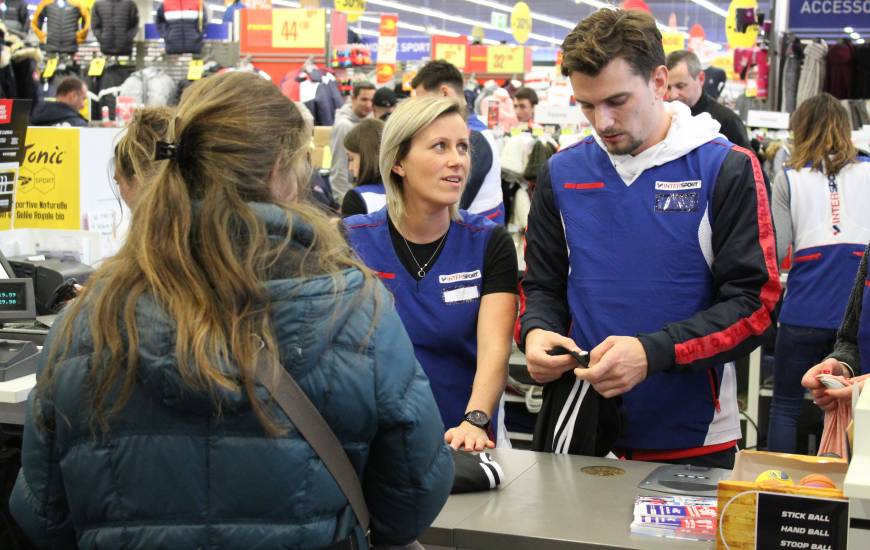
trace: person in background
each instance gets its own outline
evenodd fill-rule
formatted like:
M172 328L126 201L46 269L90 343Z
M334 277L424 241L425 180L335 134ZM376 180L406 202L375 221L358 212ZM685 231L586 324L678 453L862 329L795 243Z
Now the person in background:
M174 111L167 107L144 107L135 111L122 136L114 148L113 168L113 177L121 199L132 210L135 206L143 185L152 179L159 165L154 159L157 141L164 140Z
M351 96L351 101L336 111L335 121L330 134L330 147L332 155L332 160L329 183L336 202L340 204L345 193L351 188L347 168L347 158L343 144L344 138L353 126L371 115L373 107L372 103L376 88L371 82L362 81L354 83Z
M775 347L774 384L768 433L768 450L793 454L796 449L797 424L803 403L804 390L800 382L808 366L821 362L834 346L847 304L852 283L870 233L870 159L860 157L851 140L851 125L845 108L831 95L823 93L804 101L791 116L793 139L792 155L774 179L772 209L777 238L777 255L780 262L787 256L792 246L792 266L780 315Z
M360 479L370 514L373 543L381 545L407 544L423 532L439 512L452 486L453 463L433 396L388 294L352 253L337 227L313 206L293 200L300 177L306 176L308 134L299 112L274 84L250 73L230 72L195 82L186 91L156 155L163 166L139 194L129 236L119 252L95 271L82 295L54 322L37 373L37 386L28 398L21 469L9 502L13 516L30 539L41 548L190 548L288 548L363 547L367 542L344 495L328 470L260 383L268 368L284 368L313 402L345 450Z
M385 125L380 156L380 171L387 191L387 208L366 216L355 216L344 219L350 243L369 268L376 272L395 298L395 304L414 345L415 354L427 375L447 430L443 438L454 447L477 452L498 443L509 446L499 405L505 387L512 329L516 315L517 263L515 248L504 227L482 217L457 208L469 170L470 142L462 105L452 98L422 97L403 101Z
M753 151L744 125L739 116L728 108L709 97L704 90L705 74L698 58L694 53L687 50L673 51L668 55L666 63L668 71L668 100L673 101L680 101L689 106L693 116L703 113L709 113L720 125L720 133L733 143Z
M829 389L820 383L817 377L821 374L830 374L851 379L853 384L858 384L862 391L866 381L870 376L870 274L868 274L868 259L870 259L870 244L863 254L842 322L839 328L832 352L823 360L809 369L804 375L801 382L802 386L811 391L815 403L824 410L830 410L839 402L852 403L852 386L840 389Z
M513 98L514 110L518 120L521 126L528 126L533 123L535 106L538 104L538 97L534 89L523 87L516 91Z
M373 107L373 117L385 122L396 106L398 102L398 99L395 93L392 89L383 86L376 91L372 101Z
M720 137L718 124L706 113L694 117L682 102L665 102L668 80L661 34L652 15L638 10L600 9L581 21L564 39L562 73L570 79L576 100L594 130L593 135L553 155L537 180L526 236L525 304L518 341L524 348L530 375L544 386L544 405L552 414L539 416L532 448L551 452L584 453L577 445L585 431L598 428L562 419L577 418L585 399L621 397L624 424L613 450L628 459L732 468L740 431L734 360L751 352L774 323L774 310L781 292L768 198L757 157ZM580 368L572 355L549 355L558 345L569 351L589 350L589 368Z
M386 204L386 195L379 168L379 156L381 140L384 124L381 120L375 118L363 120L349 132L345 138L344 143L348 158L348 171L354 177L355 187L346 193L341 206L341 217L346 217L358 214L366 214L375 212L383 208Z
M307 160L310 172L307 187L302 189L304 198L319 207L325 213L329 216L337 218L339 205L333 196L329 180L321 175L321 167L312 165L311 156L309 152ZM302 117L308 132L308 141L310 142L313 137L315 121L313 116L309 109L301 102L294 102Z
M36 106L31 116L31 126L63 126L84 127L88 126L88 121L79 113L84 107L87 100L87 88L84 82L77 77L72 76L62 79L56 88L56 101L45 101Z
M505 223L504 214L503 195L501 183L501 167L498 151L493 134L476 115L472 114L468 116L468 126L470 130L471 171L467 179L459 204L459 208L475 214L480 214L500 224ZM449 97L459 102L462 107L466 108L462 74L454 65L442 60L433 60L424 65L417 73L410 84L417 96Z

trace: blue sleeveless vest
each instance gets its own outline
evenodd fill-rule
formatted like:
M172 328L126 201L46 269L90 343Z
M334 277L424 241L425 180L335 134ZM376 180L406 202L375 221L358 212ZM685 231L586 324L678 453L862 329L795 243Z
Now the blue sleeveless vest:
M859 352L861 359L861 374L870 374L870 270L868 270L868 275L864 283L861 315L859 320L858 337Z
M719 170L732 145L723 139L716 139L671 162L645 170L631 185L626 185L616 171L607 153L590 137L554 156L549 163L554 198L563 222L569 253L567 296L572 318L571 337L584 349L590 350L610 335L634 335L659 331L665 324L687 319L711 306L714 291L710 265L712 260L710 207ZM704 372L652 373L646 380L622 396L627 430L616 446L631 449L687 449L733 441L740 438L733 367L721 365Z
M453 221L439 257L423 279L417 282L401 263L394 250L390 235L386 209L364 216L353 216L345 220L350 243L367 266L376 271L395 299L395 305L414 346L416 356L429 380L444 423L447 429L460 425L464 417L477 367L477 325L483 276L484 255L495 224L480 216L461 211L461 221ZM492 427L499 425L493 414Z

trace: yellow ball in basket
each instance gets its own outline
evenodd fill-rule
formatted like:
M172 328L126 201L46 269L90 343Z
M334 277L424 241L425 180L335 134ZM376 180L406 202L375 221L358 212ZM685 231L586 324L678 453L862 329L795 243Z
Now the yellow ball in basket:
M794 485L794 481L785 471L770 469L764 471L757 476L755 480L756 483L773 484Z

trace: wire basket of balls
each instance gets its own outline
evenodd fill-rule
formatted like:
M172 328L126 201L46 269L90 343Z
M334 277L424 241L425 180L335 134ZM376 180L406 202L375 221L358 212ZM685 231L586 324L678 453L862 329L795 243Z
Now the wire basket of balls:
M717 539L717 550L751 550L764 545L756 539L759 526L759 495L763 493L776 493L802 499L816 499L848 501L843 492L844 483L849 463L840 458L798 455L745 450L738 453L735 460L735 465L730 478L719 482L717 496L719 515L719 535ZM794 500L791 509L811 509L812 500L800 501ZM771 525L770 529L780 529L780 527Z

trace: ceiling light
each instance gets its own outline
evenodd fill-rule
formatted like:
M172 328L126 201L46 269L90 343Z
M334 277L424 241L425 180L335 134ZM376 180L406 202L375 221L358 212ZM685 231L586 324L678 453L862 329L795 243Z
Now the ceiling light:
M450 15L444 12L421 7L410 7L391 0L368 0L367 4L381 6L400 11L404 11L455 22L472 26L477 26L499 32L511 34L511 30L500 29L489 23L463 17ZM529 33L529 38L558 45L562 44L562 40L535 33Z
M863 45L865 43L865 39L861 38L860 38L856 40L856 44L861 45Z
M843 30L846 34L850 34L854 32L854 30L852 27L848 26L846 28L845 26Z
M861 38L860 34L856 32L852 32L850 35L851 38L855 40L857 40Z
M714 13L723 17L728 17L728 12L718 6L707 0L690 0L700 6Z
M564 19L549 16L533 12L531 12L532 19L551 24L557 26L572 30L577 24ZM503 4L490 0L464 0L467 2L509 13L513 12L513 6Z

